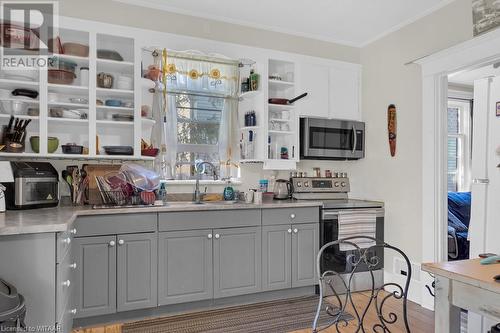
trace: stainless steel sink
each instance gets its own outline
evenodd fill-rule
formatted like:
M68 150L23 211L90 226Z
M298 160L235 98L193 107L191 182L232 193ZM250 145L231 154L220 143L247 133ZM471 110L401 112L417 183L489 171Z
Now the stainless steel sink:
M202 204L206 204L221 205L233 205L238 203L239 202L234 200L232 201L206 201L202 202Z

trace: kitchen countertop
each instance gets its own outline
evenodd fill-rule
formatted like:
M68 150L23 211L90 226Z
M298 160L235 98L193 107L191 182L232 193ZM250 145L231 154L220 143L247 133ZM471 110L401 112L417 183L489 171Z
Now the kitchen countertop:
M228 210L243 209L260 209L283 208L310 207L319 207L323 204L318 201L308 201L282 200L269 203L257 204L235 203L211 203L195 204L191 202L170 202L165 206L129 207L105 208L92 209L90 206L78 207L59 207L27 210L9 211L0 214L0 236L5 235L13 235L38 233L59 232L66 231L76 218L80 216L87 216L117 214L131 214L144 212L147 213L191 211Z

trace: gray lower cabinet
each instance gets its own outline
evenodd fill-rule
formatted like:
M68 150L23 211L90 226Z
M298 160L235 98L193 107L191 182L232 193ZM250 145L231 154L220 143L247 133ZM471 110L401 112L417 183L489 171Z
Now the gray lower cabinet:
M234 228L214 229L213 253L214 255L214 297L217 298L253 293L261 291L261 227L242 227L238 228Z
M117 236L117 311L126 311L153 307L157 306L157 237L156 233L140 233L138 234L126 234Z
M316 264L316 257L319 250L319 226L318 222L313 224L292 224L292 287L310 286L317 283Z
M268 225L262 227L263 251L262 274L263 290L273 290L309 286L313 285L317 283L315 263L317 254L319 249L319 223L303 224Z
M159 280L158 301L159 305L163 305L186 302L209 299L213 298L213 282L212 229L204 230L182 231L163 232L159 233L159 245L158 264L159 272L158 276Z
M108 314L116 312L116 236L99 236L93 237L74 238L75 245L74 252L77 269L76 279L77 295L76 317L84 317Z
M290 288L291 286L291 263L292 265L291 256L292 230L290 225L271 225L271 226L262 226L262 281L264 290L270 290Z

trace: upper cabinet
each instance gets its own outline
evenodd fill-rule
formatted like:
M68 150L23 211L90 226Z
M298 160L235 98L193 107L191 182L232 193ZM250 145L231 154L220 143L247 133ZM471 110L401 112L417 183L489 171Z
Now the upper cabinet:
M360 100L361 94L361 70L360 66L352 65L351 66L341 67L330 67L330 77L329 94L330 98L329 109L329 118L356 120L361 120Z
M301 88L308 93L308 96L304 99L300 108L300 116L317 117L329 118L329 104L330 96L329 83L330 79L329 66L305 62L301 66Z
M304 61L300 64L300 80L301 90L308 92L308 96L304 100L299 111L300 116L356 120L361 120L360 102L361 80L361 66L356 64L339 63L332 61L324 61L318 60L318 62Z

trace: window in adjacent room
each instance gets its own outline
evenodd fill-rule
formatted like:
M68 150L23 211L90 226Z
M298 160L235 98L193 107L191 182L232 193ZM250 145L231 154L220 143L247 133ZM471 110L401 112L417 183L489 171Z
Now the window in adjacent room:
M448 101L448 153L447 159L448 171L448 191L455 192L470 191L471 146L471 108L472 100L456 99L450 98Z

